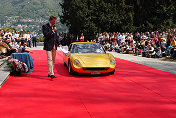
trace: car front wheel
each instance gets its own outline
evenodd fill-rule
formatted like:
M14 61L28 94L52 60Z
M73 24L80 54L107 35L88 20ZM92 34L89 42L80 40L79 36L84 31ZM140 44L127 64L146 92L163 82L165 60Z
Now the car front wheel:
M70 75L74 75L75 73L76 72L72 69L71 62L69 62L69 68L68 66L69 72Z
M67 66L64 60L64 66L66 67Z

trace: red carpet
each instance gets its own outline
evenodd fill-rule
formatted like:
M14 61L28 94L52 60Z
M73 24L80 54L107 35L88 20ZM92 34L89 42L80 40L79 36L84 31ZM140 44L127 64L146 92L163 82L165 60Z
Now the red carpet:
M0 90L0 118L70 118L150 118L176 118L176 75L131 62L121 59L117 59L117 66L116 71L114 75L93 77L89 76L69 76L67 68L63 66L62 54L58 52L56 57L55 74L57 77L51 82L47 76L47 68L46 55L45 51L35 51L31 54L34 60L34 71L29 74L23 74L18 77L10 77L3 87Z

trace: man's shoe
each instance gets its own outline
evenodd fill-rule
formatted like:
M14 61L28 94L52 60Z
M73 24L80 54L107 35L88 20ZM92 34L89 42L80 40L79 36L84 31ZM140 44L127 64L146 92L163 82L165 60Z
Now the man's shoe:
M52 76L48 74L48 77L50 77Z
M50 75L51 79L56 78L56 76L54 75Z

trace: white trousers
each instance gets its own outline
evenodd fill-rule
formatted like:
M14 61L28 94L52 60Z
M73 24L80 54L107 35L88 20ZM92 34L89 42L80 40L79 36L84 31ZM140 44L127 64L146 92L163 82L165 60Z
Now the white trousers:
M48 75L54 75L54 68L55 60L56 52L56 48L54 44L53 50L49 51L46 51L47 57L48 71Z

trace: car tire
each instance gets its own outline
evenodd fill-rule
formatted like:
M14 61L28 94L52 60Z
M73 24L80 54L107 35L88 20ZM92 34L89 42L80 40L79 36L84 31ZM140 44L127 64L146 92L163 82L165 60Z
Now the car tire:
M115 68L113 71L108 74L114 74L115 72Z
M75 71L72 69L71 62L69 62L69 66L68 67L70 76L71 75L75 75Z
M67 66L64 60L64 66L66 67Z

